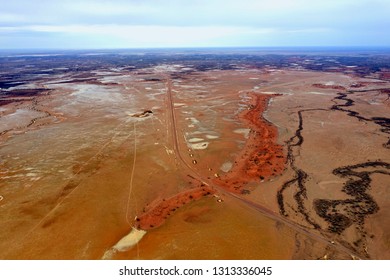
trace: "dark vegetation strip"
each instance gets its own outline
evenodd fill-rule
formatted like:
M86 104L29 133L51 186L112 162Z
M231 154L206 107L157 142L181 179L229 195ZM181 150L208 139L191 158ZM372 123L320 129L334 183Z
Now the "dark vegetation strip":
M303 170L296 166L294 152L294 148L301 147L304 141L304 137L302 136L303 124L303 112L312 111L328 111L325 109L306 109L298 111L298 121L299 119L298 127L294 135L286 142L287 148L287 163L291 168L295 174L294 173L294 178L284 183L281 188L277 193L277 199L279 207L279 210L282 215L287 217L288 215L285 208L284 197L284 193L287 189L295 184L298 190L295 194L294 197L298 207L298 212L303 215L306 221L316 229L321 229L320 225L313 220L308 213L304 203L305 200L307 200L307 190L305 186L305 183L308 177L307 173Z
M332 173L337 176L348 179L341 191L346 194L353 197L353 199L336 200L322 199L318 199L314 201L314 206L318 215L330 223L329 231L334 232L339 234L351 225L356 224L363 231L364 220L367 215L376 213L379 209L379 207L372 197L366 192L369 188L372 180L370 176L376 173L390 175L390 164L380 161L375 161L373 162L367 162L359 164L341 167L334 169ZM361 170L361 169L374 168L372 171ZM346 214L340 214L341 210Z
M366 217L379 211L379 206L370 194L367 193L371 186L371 174L378 174L390 175L390 164L380 160L336 168L331 172L335 175L349 180L344 185L341 191L350 196L352 198L334 200L328 199L317 199L313 201L314 209L319 217L323 218L329 225L327 231L333 233L340 234L349 227L354 225L359 234L359 239L351 244L347 245L357 252L369 257L367 250L367 238L368 234L364 228L364 224ZM313 219L306 210L304 203L307 199L305 183L308 177L307 173L296 166L295 161L294 148L301 147L304 141L302 134L303 128L303 112L320 110L329 111L325 109L308 109L298 111L298 127L294 135L286 142L287 148L287 162L295 174L292 179L284 183L278 192L277 197L280 213L284 216L288 216L285 206L284 197L284 193L289 187L296 186L298 190L295 194L294 198L297 204L297 211L305 217L305 220L315 228L321 231L321 228ZM349 91L345 93L339 92L333 100L336 103L329 109L345 112L349 116L356 118L360 121L374 122L376 124L381 126L381 131L390 135L390 119L382 117L367 118L360 115L360 113L348 108L354 105L354 100L347 96L357 92L365 92L373 90L361 90L359 91ZM390 144L390 140L383 146L388 149ZM337 104L338 99L345 102L342 104Z
M381 89L359 90L350 90L345 93L338 92L337 95L333 100L336 104L331 107L331 110L336 110L346 112L348 116L354 117L361 121L373 122L381 127L380 131L384 133L390 135L390 118L380 117L367 118L361 115L357 112L346 108L354 105L354 99L348 98L348 94L349 95L360 92L381 91L387 91L390 89L386 88L385 89ZM382 145L386 148L390 150L390 136L387 142ZM337 104L336 100L340 100L346 102L343 104Z
M333 174L342 178L349 179L341 190L352 198L334 200L326 199L317 199L313 202L316 213L322 218L329 223L328 231L339 234L348 228L353 225L359 234L359 239L353 242L354 249L368 258L370 257L367 250L367 237L373 238L372 234L369 236L364 227L366 217L379 211L379 207L371 195L367 193L371 186L371 174L379 174L390 175L390 164L382 161L375 161L373 162L367 162L359 164L341 167L334 169Z

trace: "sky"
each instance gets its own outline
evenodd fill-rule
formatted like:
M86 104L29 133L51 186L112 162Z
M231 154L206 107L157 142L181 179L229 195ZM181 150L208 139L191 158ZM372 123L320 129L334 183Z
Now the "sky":
M132 48L229 47L349 46L390 46L390 0L214 0L39 0L0 0L0 49L87 49Z

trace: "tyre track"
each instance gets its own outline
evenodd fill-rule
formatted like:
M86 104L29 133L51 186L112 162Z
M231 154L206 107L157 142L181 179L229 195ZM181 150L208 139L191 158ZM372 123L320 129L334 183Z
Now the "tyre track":
M211 180L204 178L193 169L184 159L180 151L179 147L176 123L176 118L174 110L174 105L172 94L172 83L170 75L165 75L162 77L166 80L167 92L167 105L170 112L170 125L171 125L175 158L179 159L179 163L183 164L194 179L198 180L201 184L216 190L222 195L236 199L251 207L252 209L277 222L280 222L296 231L340 252L346 253L353 258L357 257L361 259L366 258L363 256L358 254L348 246L333 241L325 234L317 234L299 224L296 223L287 218L283 215L281 216L272 210L252 201L249 200L240 195L230 192L216 185ZM295 165L295 159L292 153L293 146L300 146L303 142L303 138L301 132L303 129L303 123L302 112L306 111L327 110L325 109L306 109L299 113L300 123L295 136L290 139L290 159ZM296 195L297 199L302 203L302 212L305 213L310 224L317 229L321 228L314 222L307 213L303 202L306 197L306 190L304 186L304 175L304 171L299 172L297 167L298 179L300 180L302 188ZM297 143L291 143L296 139L297 139Z

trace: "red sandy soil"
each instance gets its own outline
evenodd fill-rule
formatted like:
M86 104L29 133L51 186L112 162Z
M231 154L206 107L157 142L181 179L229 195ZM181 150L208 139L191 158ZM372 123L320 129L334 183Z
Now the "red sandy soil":
M381 71L380 77L381 75L381 79L390 79L390 71L384 71L382 73Z
M381 81L375 82L369 81L371 82L357 82L350 85L351 88L359 88L368 86L372 85L370 86L375 86L375 85L377 86L386 85L386 82Z
M285 158L282 146L276 143L278 135L277 128L262 117L263 112L266 110L269 100L278 95L261 95L254 93L249 93L251 100L249 109L240 113L239 117L251 130L247 141L243 149L237 157L231 170L224 175L220 176L213 180L215 184L235 193L245 193L244 187L247 183L257 181L262 181L281 174L285 168Z
M170 214L175 212L178 208L193 201L198 200L205 196L215 193L215 190L210 187L204 185L204 186L199 187L184 191L173 196L167 199L158 200L153 202L144 209L144 213L137 217L136 218L134 226L138 229L148 230L154 228L161 226L170 215Z
M312 84L313 88L314 87L325 89L330 89L345 90L346 88L342 86L338 85L327 85L315 83L316 84Z
M213 183L231 192L238 193L245 193L244 187L249 182L265 180L282 173L285 168L285 159L282 146L277 144L277 128L263 118L262 115L266 108L270 98L278 95L261 95L254 93L249 93L252 102L249 105L249 109L240 113L239 117L251 130L249 137L244 148L238 156L232 169L225 175L214 179ZM167 199L157 200L147 207L141 215L136 218L134 226L139 229L148 230L162 225L170 214L180 207L186 204L199 199L207 195L215 193L213 188L204 185L199 187L181 192Z
M69 88L56 85L52 94L2 105L1 119L21 109L23 118L6 122L8 129L0 138L8 141L0 146L2 175L1 204L0 259L84 259L99 258L129 231L128 217L132 226L149 231L165 224L140 243L142 257L179 259L184 257L233 258L238 256L254 259L276 257L303 259L339 258L328 243L318 243L308 235L295 232L293 225L297 224L335 244L340 244L366 258L388 258L390 234L387 172L382 165L375 169L379 161L388 162L388 149L383 145L388 139L381 121L389 118L389 82L316 72L285 71L266 76L259 73L259 80L247 79L255 74L224 71L213 80L208 80L205 87L214 99L226 91L229 97L223 96L222 101L231 102L232 112L236 111L237 102L247 101L248 109L236 116L240 121L229 119L234 125L225 126L224 121L216 122L217 134L221 136L208 150L193 151L195 156L178 161L178 150L172 154L169 130L162 129L170 120L164 98L152 98L154 93L147 93L146 86L162 92L167 86L162 82L151 82L145 85L124 75L118 87L111 86L120 94L111 96L111 91L101 87L109 105L97 98L91 100L80 82ZM362 208L366 203L356 202L342 190L345 184L360 179L336 176L332 170L345 170L371 176L366 195L381 209L376 213ZM217 204L211 196L219 191L218 187L234 194L252 192L247 199L274 213L281 209L277 200L279 194L283 195L283 203L290 222L281 227L278 219L268 219L249 205L241 205L241 200L221 194L225 202ZM284 170L286 156L280 143L285 143L294 138L294 129L302 130L301 137L305 137L304 145L290 147L295 167L311 177L302 185L291 183L282 191L281 186L296 178L290 162ZM248 93L251 99L239 99L236 93L256 85L264 78L269 84L260 87L264 91L283 92L289 90L292 94L282 96ZM233 129L245 127L251 130L242 149L237 152L239 144ZM353 223L341 233L329 232L329 227L337 224L339 217L346 217ZM233 163L232 169L212 179L208 178L226 159ZM278 135L278 130L262 116L271 97L274 101L266 116L285 131ZM151 108L155 114L149 118L135 120L132 115L143 112L144 108ZM361 121L348 114L347 99L354 101L350 109L366 119ZM355 88L360 88L344 97L338 93L340 88ZM200 121L212 119L197 106L190 107L194 112L206 115ZM179 132L192 132L184 121L178 124ZM139 247L124 256L139 259ZM317 91L324 94L312 94L315 82L326 89ZM186 85L198 83L201 78L190 76ZM187 222L189 217L198 217L206 223ZM225 254L209 255L210 246ZM308 220L321 226L321 230L311 229ZM177 102L188 101L183 88L183 99L176 96ZM218 117L226 112L218 106L216 112ZM199 239L207 245L195 247ZM251 228L243 231L236 235L237 228ZM182 151L187 153L187 145L181 145ZM222 155L216 152L224 149L229 151ZM169 242L170 247L156 247ZM242 251L242 255L236 255L235 248ZM192 165L189 161L197 159L198 164ZM325 81L334 81L334 85L326 85ZM210 73L205 73L205 77L215 77ZM307 197L303 197L302 190L307 191ZM168 222L164 224L169 216L175 216ZM197 249L195 255L188 247ZM175 246L181 248L179 254L175 250ZM368 121L377 116L377 122ZM229 78L232 84L224 84ZM131 190L133 177L135 188ZM212 161L220 156L219 162ZM302 119L297 119L299 111Z

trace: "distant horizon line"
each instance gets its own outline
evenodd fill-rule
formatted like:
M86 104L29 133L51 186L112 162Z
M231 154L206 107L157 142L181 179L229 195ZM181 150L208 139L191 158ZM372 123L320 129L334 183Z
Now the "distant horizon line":
M106 51L141 51L176 50L244 50L268 50L272 51L283 50L303 50L307 51L314 50L312 51L329 50L348 51L348 50L371 51L386 50L390 51L390 46L363 46L359 45L349 46L342 46L331 45L327 46L211 46L177 47L123 47L101 48L3 48L5 49L0 48L0 53L16 53L27 52L31 53L38 52L73 52Z

